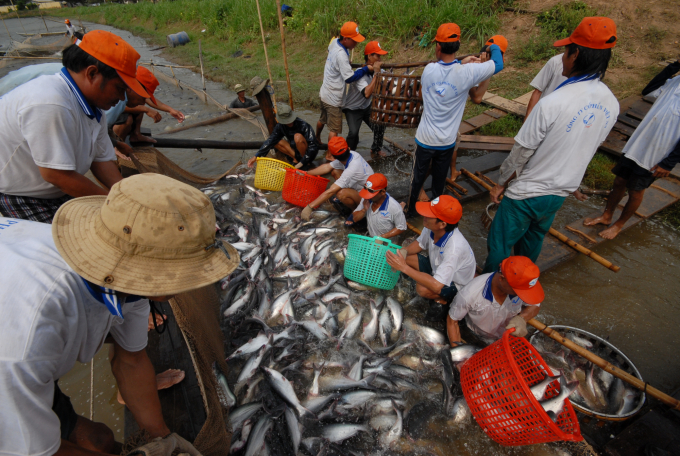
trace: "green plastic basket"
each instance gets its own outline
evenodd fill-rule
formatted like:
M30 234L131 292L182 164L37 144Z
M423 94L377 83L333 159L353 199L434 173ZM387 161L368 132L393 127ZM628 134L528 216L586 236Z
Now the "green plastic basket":
M347 279L378 289L390 290L395 287L399 278L400 272L394 270L388 265L385 255L388 250L395 253L401 248L387 239L378 237L373 238L354 234L348 234L349 240L344 266L344 275Z

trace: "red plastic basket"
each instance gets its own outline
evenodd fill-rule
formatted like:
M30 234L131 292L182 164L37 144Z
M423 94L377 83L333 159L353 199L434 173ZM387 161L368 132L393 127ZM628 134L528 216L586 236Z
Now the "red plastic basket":
M477 422L489 437L501 445L514 446L549 442L558 440L579 441L583 440L575 412L569 400L565 399L565 405L556 422L552 421L532 394L529 388L543 380L550 369L538 353L526 339L511 336L511 329L504 333L501 339L479 352L463 364L461 371L461 381L463 393L470 409ZM559 394L559 383L556 379L549 387L546 393L546 399Z
M284 200L290 203L301 207L305 207L312 202L326 190L329 180L322 177L309 175L307 172L296 169L285 169L286 173L282 191L282 196Z

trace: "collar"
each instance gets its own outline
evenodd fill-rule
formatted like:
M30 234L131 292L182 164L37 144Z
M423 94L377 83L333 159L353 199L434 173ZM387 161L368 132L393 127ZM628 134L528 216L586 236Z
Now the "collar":
M389 201L390 197L389 193L386 193L386 196L384 200L379 209L379 211L383 211L386 210L389 204Z
M574 76L569 78L560 84L555 90L557 90L566 85L568 85L580 82L587 81L599 78L596 74L588 74L590 75L586 75Z
M455 231L455 228L454 230L444 234L437 242L433 242L435 243L433 244L441 248L445 247L446 244L451 236ZM434 235L432 231L430 231L430 238L434 241Z
M347 161L344 165L345 169L347 169L347 168L351 162L353 158L353 153L354 152L350 151L350 155Z
M348 48L347 48L340 42L340 38L338 38L337 41L338 45L347 53L348 57L350 53L349 52Z
M444 66L448 66L461 62L457 59L453 59L455 60L449 63L446 63L441 60L440 59L437 63L442 65Z
M497 272L495 272L491 274L487 280L482 292L483 297L487 300L493 303L495 299L492 292L492 280L496 273ZM508 295L508 296L511 300L515 298L517 296L515 295ZM502 306L504 304L502 303L498 303Z
M64 67L59 74L64 80L67 84L78 101L86 116L92 119L96 119L97 122L100 122L102 115L102 111L95 107L94 110L86 99L66 68Z
M133 295L128 296L126 299L120 299L114 290L96 285L82 278L88 290L93 298L102 304L106 305L111 314L120 318L123 319L124 317L122 313L122 304L129 302L134 302L143 299L142 297Z

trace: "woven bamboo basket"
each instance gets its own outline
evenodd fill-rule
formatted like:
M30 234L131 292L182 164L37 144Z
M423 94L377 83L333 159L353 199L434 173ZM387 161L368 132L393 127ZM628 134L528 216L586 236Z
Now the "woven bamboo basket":
M371 121L375 124L385 126L401 128L416 128L420 121L423 109L420 75L413 75L385 73L381 73L375 76L377 79L372 101Z

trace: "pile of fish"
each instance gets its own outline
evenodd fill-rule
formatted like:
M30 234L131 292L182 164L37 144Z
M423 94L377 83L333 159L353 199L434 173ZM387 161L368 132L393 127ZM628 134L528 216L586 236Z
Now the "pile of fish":
M229 370L227 376L215 366L222 404L228 408L232 443L231 454L260 455L331 455L366 454L389 449L394 454L428 454L413 442L428 432L426 428L434 418L444 421L447 429L473 422L461 391L458 367L480 349L467 344L451 349L443 333L404 316L417 299L406 279L388 293L345 280L341 271L348 241L341 217L318 209L310 222L300 222L300 209L282 201L279 193L265 194L246 184L247 175L230 176L203 190L215 204L218 236L232 244L241 253L240 267L220 283L222 327Z
M561 374L569 383L577 386L569 396L570 401L597 413L620 416L628 414L635 409L640 399L640 393L613 375L547 337L538 334L532 339L532 343L555 374ZM565 335L568 339L608 361L616 367L623 369L621 363L612 354L611 349L603 345L598 345L570 330Z

